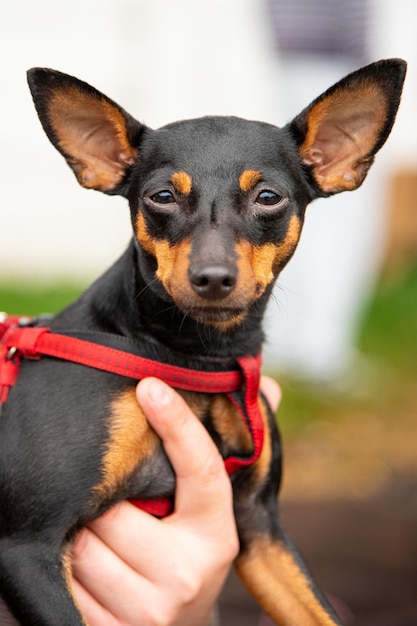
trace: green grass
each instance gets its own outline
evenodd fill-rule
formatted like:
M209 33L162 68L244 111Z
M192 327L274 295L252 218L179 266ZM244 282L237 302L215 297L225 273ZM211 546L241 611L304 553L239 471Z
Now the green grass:
M417 395L416 391L417 365L417 264L395 280L391 279L382 282L377 288L361 330L358 348L363 356L365 366L363 371L358 370L352 373L352 378L345 388L327 388L323 386L314 387L297 381L284 378L280 380L283 391L283 399L279 412L279 418L284 431L291 435L295 435L309 422L316 420L337 420L341 415L360 413L366 419L366 415L378 415L381 419L388 420L394 415L417 413Z
M27 284L23 283L12 285L8 283L0 284L0 311L4 311L10 314L25 315L33 316L43 313L55 313L75 299L82 291L83 287L78 285L66 283L54 283L46 286L42 285L37 286L32 284Z
M361 338L361 347L364 352L373 354L389 360L400 371L417 371L417 265L407 272L399 281L382 284L377 292L364 325Z

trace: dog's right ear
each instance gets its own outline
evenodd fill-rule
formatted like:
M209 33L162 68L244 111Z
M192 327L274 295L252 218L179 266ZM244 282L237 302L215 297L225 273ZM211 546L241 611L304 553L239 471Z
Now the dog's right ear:
M138 157L138 148L141 135L145 127L135 120L114 102L86 83L66 74L46 68L34 68L28 71L28 82L39 118L46 133L52 143L65 158L82 186L102 191L107 193L124 195L123 184L131 167Z

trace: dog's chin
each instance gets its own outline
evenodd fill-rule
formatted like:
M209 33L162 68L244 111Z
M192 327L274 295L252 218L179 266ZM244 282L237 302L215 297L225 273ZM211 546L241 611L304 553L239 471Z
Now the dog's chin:
M234 308L224 307L226 308L214 307L202 307L200 308L194 308L187 311L187 315L199 323L199 324L213 326L221 330L227 330L237 326L243 321L247 314L246 309Z

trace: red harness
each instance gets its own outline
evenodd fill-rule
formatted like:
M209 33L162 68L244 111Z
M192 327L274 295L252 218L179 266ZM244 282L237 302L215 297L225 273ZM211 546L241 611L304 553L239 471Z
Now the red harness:
M238 409L251 435L253 443L253 453L246 457L231 456L225 459L225 467L229 474L254 463L259 457L263 447L264 425L258 402L258 395L261 361L260 357L245 356L237 358L238 368L228 371L212 372L200 371L162 363L91 341L53 332L47 327L31 325L31 319L8 316L2 316L0 320L0 406L5 403L9 390L16 383L21 359L39 360L43 355L73 362L138 380L150 376L158 377L171 386L184 390L209 393L225 393ZM160 517L167 515L173 510L173 503L166 498L148 500L136 499L130 501L140 508ZM243 403L232 393L243 389Z

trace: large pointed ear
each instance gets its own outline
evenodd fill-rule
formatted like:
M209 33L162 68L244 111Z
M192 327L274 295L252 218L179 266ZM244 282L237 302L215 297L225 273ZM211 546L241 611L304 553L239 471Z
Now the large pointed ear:
M66 159L82 186L110 193L122 193L123 182L130 167L137 160L140 136L144 127L108 98L89 85L73 77L54 70L43 68L34 68L28 71L28 81L37 112L44 129L51 142Z
M302 163L307 166L319 195L328 195L346 190L352 190L360 186L364 179L377 151L383 146L392 128L399 104L406 71L406 63L398 58L380 61L367 66L347 76L320 96L289 125L290 131L296 139Z

